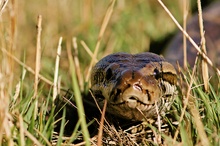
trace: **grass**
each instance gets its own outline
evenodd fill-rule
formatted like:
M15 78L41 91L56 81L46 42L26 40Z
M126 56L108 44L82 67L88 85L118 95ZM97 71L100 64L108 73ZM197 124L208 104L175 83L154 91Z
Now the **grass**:
M85 141L77 145L88 145L96 139L89 136L81 98L81 92L88 93L89 87L89 76L91 67L96 61L104 56L113 52L123 51L133 53L147 51L152 41L160 40L176 30L176 26L157 1L117 1L101 1L97 3L90 0L74 1L69 0L63 1L21 1L19 2L12 0L4 8L1 15L0 28L0 44L1 48L0 57L1 62L0 77L0 102L2 105L0 108L0 145L70 145L79 135L82 131L84 140ZM180 123L178 128L174 130L175 135L173 138L164 136L166 145L220 145L220 95L220 86L210 83L208 92L204 91L202 78L199 72L197 64L194 69L183 70L179 71L179 95L173 106L177 119ZM66 90L73 89L78 109L79 119L71 136L64 141L64 127L66 123L65 118L58 119L61 121L60 131L57 136L54 134L55 122L54 115L56 115L53 98L56 90L59 95L65 95L59 90ZM169 0L164 3L176 18L181 22L181 5L177 2ZM42 16L42 30L41 34L34 28L38 23L37 18L38 14ZM61 55L57 56L57 43L62 49ZM86 45L94 54L87 55L85 47ZM55 64L56 56L61 60ZM67 114L68 111L63 110L63 117ZM40 48L40 52L36 53L36 48ZM63 37L63 41L59 41L59 37ZM37 62L33 59L38 57ZM219 75L216 80L220 81Z

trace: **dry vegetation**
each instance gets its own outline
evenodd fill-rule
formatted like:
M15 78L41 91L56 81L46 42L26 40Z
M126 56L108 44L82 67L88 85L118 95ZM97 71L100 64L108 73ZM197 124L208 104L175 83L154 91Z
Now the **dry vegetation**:
M52 0L24 1L19 1L11 0L2 9L0 19L0 59L1 63L0 74L0 145L52 145L52 140L54 124L53 113L54 109L53 102L53 97L62 90L73 89L76 96L81 97L80 92L88 92L89 85L88 80L91 67L97 60L104 56L113 52L126 52L135 53L148 51L152 42L161 40L175 31L177 27L160 3L160 1L152 0L127 1L123 0L113 1L100 1L96 2L89 0L70 0L56 1ZM193 70L181 71L180 79L187 88L187 91L180 91L180 96L175 103L175 107L178 112L177 118L181 123L176 131L176 135L179 133L182 140L176 143L175 137L166 141L168 145L220 145L220 96L219 98L220 87L215 91L210 83L209 86L209 92L204 92L201 79L203 78L195 76L196 66ZM166 0L165 4L174 16L175 20L182 22L182 1ZM91 139L88 138L86 123L81 120L82 128L87 144ZM62 128L56 145L62 145ZM75 101L81 110L81 101ZM78 135L73 134L69 143ZM83 117L83 109L78 112ZM48 110L52 111L50 115L47 114ZM192 2L191 7L197 4ZM62 124L66 123L63 119Z

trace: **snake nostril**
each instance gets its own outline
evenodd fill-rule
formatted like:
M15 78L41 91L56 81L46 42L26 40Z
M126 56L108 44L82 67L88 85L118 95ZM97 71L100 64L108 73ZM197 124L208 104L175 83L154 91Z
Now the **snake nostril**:
M141 91L142 91L142 87L138 84L134 84L133 87L138 90Z

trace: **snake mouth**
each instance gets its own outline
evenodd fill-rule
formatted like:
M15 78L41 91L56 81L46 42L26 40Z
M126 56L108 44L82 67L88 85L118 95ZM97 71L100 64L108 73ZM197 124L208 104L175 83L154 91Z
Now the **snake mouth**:
M125 108L136 109L138 108L139 109L142 111L147 111L151 109L151 108L155 106L155 101L156 103L159 97L159 94L155 94L155 92L154 91L144 90L143 89L140 85L134 84L131 86L130 86L123 91L119 89L115 90L115 94L113 95L112 96L110 104L117 106L120 106Z
M161 96L160 94L161 92L158 85L157 85L155 80L151 80L149 82L151 81L151 84L143 81L144 80L137 80L139 81L134 81L129 83L125 82L124 84L119 84L111 93L110 97L110 101L114 104L121 104L123 103L128 105L129 107L134 108L137 106L146 106L154 104L160 97ZM149 84L151 85L148 85Z
M134 97L129 97L131 98L126 101L124 101L120 103L112 103L112 105L116 106L127 107L133 109L137 109L137 108L141 110L142 111L147 111L153 109L151 108L155 106L155 103L151 104L147 104L142 102L142 101L139 100Z

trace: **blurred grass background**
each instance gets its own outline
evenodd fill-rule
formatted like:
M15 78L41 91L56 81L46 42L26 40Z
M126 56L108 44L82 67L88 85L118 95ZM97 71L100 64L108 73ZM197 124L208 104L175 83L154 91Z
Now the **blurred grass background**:
M87 53L80 42L84 41L89 48L93 51L97 42L99 33L103 19L110 1L74 0L65 0L61 1L53 0L37 0L39 1L28 0L18 1L13 0L9 1L0 18L0 46L5 49L20 60L32 68L35 69L36 40L37 33L36 28L38 15L43 15L41 43L42 46L41 67L40 73L51 81L53 81L54 75L55 60L57 52L58 41L61 36L63 37L59 74L61 77L61 86L66 89L72 88L71 78L66 48L70 45L72 49L72 38L76 36L78 47L80 64L83 76L86 76L88 66L91 61L91 57ZM155 0L139 0L135 1L117 0L113 13L103 37L97 59L99 59L108 54L115 52L125 52L136 53L146 51L160 52L160 50L164 49L169 40L172 36L178 30L169 17ZM1 88L0 92L1 96L0 100L3 106L0 109L0 131L3 125L4 112L7 115L8 108L13 114L18 115L21 121L17 122L21 124L23 119L20 117L22 115L26 124L30 121L33 123L34 119L31 115L34 110L34 104L31 104L34 87L34 76L28 72L21 66L1 51L0 56L1 65L0 72L0 81ZM163 1L178 21L182 22L182 1L167 0ZM43 96L48 97L46 102L41 102L47 106L42 106L42 115L45 115L45 110L48 106L50 96L51 99L51 87L41 81L39 87L39 98L41 101ZM190 11L193 12L197 10L196 5L196 1L190 1ZM204 0L202 4L205 6L214 0ZM42 118L40 122L47 123L47 119ZM28 129L32 134L35 125L33 124L32 129ZM39 129L43 131L43 123ZM16 87L20 88L18 93ZM22 134L19 135L22 140Z
M36 33L37 16L41 14L43 19L42 24L42 35L41 39L42 43L42 63L41 72L48 78L52 80L53 76L54 63L59 37L63 36L63 50L61 56L60 68L65 70L60 70L64 78L66 77L68 68L67 54L65 49L67 44L72 44L72 38L76 36L78 45L80 62L83 69L87 67L91 59L80 43L80 41L84 41L89 48L94 52L95 45L98 39L98 35L109 1L102 1L82 0L74 1L70 0L58 1L51 0L25 1L19 1L11 0L8 4L1 17L1 46L7 49L21 60L25 61L28 66L34 68L35 63ZM177 30L174 24L158 3L156 0L147 0L129 1L121 0L116 2L112 16L103 38L98 56L98 59L112 52L125 52L136 53L150 50L154 52L160 50L164 49L165 45L161 43L172 35ZM182 22L182 1L165 0L165 3L169 9L174 15L178 21ZM191 1L190 9L193 11L196 10L196 1ZM212 1L211 0L203 1L204 6ZM12 68L19 69L19 67L15 63ZM64 79L67 84L69 79Z

